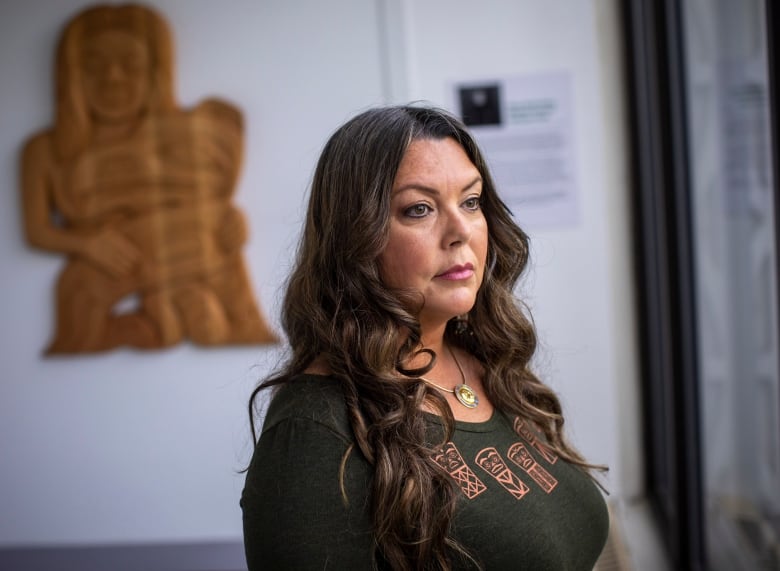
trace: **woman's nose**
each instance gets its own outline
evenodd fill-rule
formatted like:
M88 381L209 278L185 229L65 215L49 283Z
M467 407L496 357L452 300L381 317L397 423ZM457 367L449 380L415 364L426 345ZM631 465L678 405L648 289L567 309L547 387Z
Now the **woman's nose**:
M447 220L447 227L445 235L445 241L447 246L451 246L468 242L471 235L471 226L467 218L466 214L459 210L448 213Z

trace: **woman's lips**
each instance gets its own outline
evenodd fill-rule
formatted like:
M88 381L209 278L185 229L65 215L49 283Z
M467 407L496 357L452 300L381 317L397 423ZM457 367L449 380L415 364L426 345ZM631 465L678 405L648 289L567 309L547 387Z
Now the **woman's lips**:
M448 280L461 280L470 278L474 273L474 269L472 264L468 264L464 265L459 265L453 266L441 273L435 276L435 277Z

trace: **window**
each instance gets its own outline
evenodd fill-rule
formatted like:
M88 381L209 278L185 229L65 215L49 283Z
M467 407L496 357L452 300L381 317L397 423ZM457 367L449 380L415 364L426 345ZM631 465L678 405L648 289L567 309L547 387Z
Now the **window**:
M631 89L638 283L640 304L648 485L672 559L680 569L780 569L780 387L778 381L778 307L776 131L777 118L772 107L778 101L770 73L777 61L773 54L772 3L759 0L739 2L717 1L634 0L626 3L625 19Z

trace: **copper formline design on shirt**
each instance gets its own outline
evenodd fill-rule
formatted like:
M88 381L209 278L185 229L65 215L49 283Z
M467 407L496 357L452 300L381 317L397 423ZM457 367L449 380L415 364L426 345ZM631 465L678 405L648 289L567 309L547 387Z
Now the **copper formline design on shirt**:
M442 386L425 377L421 376L419 378L428 384L442 391L453 394L460 403L466 408L473 409L477 407L479 403L479 398L475 391L466 382L465 374L452 348L448 344L448 349L459 371L462 382L451 389Z

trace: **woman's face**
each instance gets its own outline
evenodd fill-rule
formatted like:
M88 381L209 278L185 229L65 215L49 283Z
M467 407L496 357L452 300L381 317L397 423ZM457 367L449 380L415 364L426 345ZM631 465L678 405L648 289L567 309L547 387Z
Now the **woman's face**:
M379 259L380 276L388 287L416 290L424 295L424 305L418 317L424 330L442 325L455 316L468 312L473 306L483 278L488 246L488 226L481 208L482 177L462 148L452 137L438 140L424 139L413 141L404 155L394 181L390 206L389 240Z
M150 59L148 51L144 43L132 35L118 31L105 31L86 41L82 55L82 67L83 87L89 109L98 120L111 122L127 120L136 116L145 106L149 91L149 73Z

